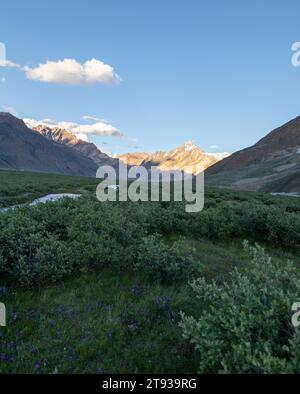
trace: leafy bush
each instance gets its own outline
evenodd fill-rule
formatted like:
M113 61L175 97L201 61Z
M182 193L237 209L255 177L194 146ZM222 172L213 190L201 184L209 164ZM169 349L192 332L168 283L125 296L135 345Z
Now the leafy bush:
M228 201L222 200L215 206L209 203L209 207L194 216L190 215L187 219L186 225L189 233L199 237L204 237L212 239L248 238L255 241L264 242L288 250L299 250L300 244L300 217L297 213L286 211L284 206L266 205L254 198L250 199L246 202Z
M190 284L201 304L202 310L200 318L183 315L180 325L183 331L183 336L191 342L200 353L199 373L281 373L300 372L300 331L292 327L291 320L291 305L300 298L300 283L299 276L293 264L289 262L285 265L279 265L274 263L259 246L251 247L246 242L245 246L252 255L252 265L248 271L241 273L237 269L232 273L231 280L219 286L216 282L208 283L203 277L194 281Z
M10 222L10 224L15 224L7 227L0 236L0 246L1 258L0 271L8 274L22 285L28 286L35 282L47 280L57 280L72 272L72 262L68 260L67 247L66 243L57 239L55 235L47 232L42 225L32 226L32 221L31 223L24 221L20 227L21 221L17 222Z
M25 207L0 215L0 272L8 274L21 285L27 287L40 284L46 281L57 281L73 272L108 267L118 271L140 269L153 278L164 280L168 280L188 277L192 269L192 260L190 256L190 251L185 248L182 243L176 243L171 246L167 245L157 236L149 237L149 232L154 229L153 216L153 207L149 204L144 208L141 204L127 203L122 204L106 203L99 203L90 198L79 201L72 201L68 200L31 207Z
M8 274L16 281L26 286L49 280L59 280L64 276L78 271L110 267L115 270L128 270L142 266L143 248L148 247L145 265L150 276L164 280L170 277L183 277L184 273L177 274L182 268L190 258L190 251L184 249L182 244L176 250L156 238L148 238L149 245L145 245L145 238L154 234L159 234L166 239L173 235L194 238L220 239L225 240L235 238L241 239L246 238L292 251L300 251L300 217L296 210L300 209L300 199L280 198L258 193L238 193L222 190L208 190L205 209L201 212L189 214L185 212L185 202L114 202L100 203L89 194L77 201L67 200L30 207L26 206L6 213L0 213L0 274ZM155 265L162 270L161 274L154 269ZM156 247L161 248L159 257L158 250L154 253ZM168 268L163 264L168 258Z
M134 265L134 268L143 272L152 279L163 281L167 281L177 279L185 279L190 277L196 270L196 264L189 249L185 246L183 242L178 241L173 243L171 246L165 243L159 235L155 234L143 238L142 242L138 249L137 260Z

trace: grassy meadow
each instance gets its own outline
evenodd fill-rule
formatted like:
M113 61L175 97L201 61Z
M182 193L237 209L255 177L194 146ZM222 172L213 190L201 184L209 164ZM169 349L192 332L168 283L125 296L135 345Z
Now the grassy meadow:
M87 191L93 191L98 182L95 178L79 177L68 176L52 174L13 171L7 170L0 170L0 207L5 207L10 205L19 204L32 201L35 199L51 193L61 193L65 192L72 193L81 193Z
M0 302L5 303L7 311L7 327L0 327L0 373L151 373L240 372L247 373L300 372L299 333L291 324L291 305L300 298L299 269L300 232L300 199L259 193L234 192L225 189L207 188L205 192L205 208L202 212L190 214L186 213L182 202L98 202L95 197L96 179L53 175L1 171L0 200L2 206L29 202L48 193L82 193L80 200L64 200L31 207L27 205L0 214Z

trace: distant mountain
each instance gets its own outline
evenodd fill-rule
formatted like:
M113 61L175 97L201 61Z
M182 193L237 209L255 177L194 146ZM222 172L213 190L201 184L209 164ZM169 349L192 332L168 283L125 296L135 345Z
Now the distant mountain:
M110 165L114 166L118 164L118 160L112 158L98 149L95 144L91 143L78 139L75 135L68 131L64 129L56 127L52 128L48 126L42 125L35 126L33 130L38 132L49 140L69 147L79 152L83 155L94 161L97 166L104 165Z
M24 170L56 173L70 175L95 176L97 168L95 162L88 158L78 151L71 148L49 140L39 133L28 128L23 121L15 117L9 113L0 112L0 168L9 169Z
M190 140L176 149L165 152L161 151L152 153L143 152L129 153L118 156L119 159L130 165L141 165L149 168L152 166L157 166L162 170L168 171L173 170L188 170L189 167L196 166L201 166L205 169L217 162L223 157L227 157L230 153L216 154L206 153Z
M300 117L298 117L271 132L251 147L242 150L235 153L209 168L206 173L206 178L207 182L222 186L229 186L236 189L247 190L256 190L276 192L300 192Z
M97 170L100 165L113 165L116 169L120 160L130 165L142 165L148 169L152 166L157 166L163 171L188 171L190 167L202 166L205 170L206 184L228 187L239 190L247 190L286 193L300 193L300 117L294 119L271 132L254 145L230 155L228 153L214 154L205 152L192 142L189 141L176 149L165 152L140 152L123 154L116 158L112 158L98 149L94 144L80 140L67 130L39 125L33 130L27 127L23 121L8 113L0 112L0 168L54 173L70 175L95 176Z

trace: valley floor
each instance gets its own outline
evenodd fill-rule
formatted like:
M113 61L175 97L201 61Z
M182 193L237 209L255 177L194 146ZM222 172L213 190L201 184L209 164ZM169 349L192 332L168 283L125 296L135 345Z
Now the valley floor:
M0 373L193 373L197 372L199 354L183 339L179 325L181 310L192 315L199 309L199 301L195 300L191 290L186 282L164 285L151 283L142 275L135 273L121 274L107 269L101 272L81 273L56 285L47 286L40 289L23 291L4 286L0 288L0 298L7 305L8 327L0 330ZM238 242L227 243L185 239L186 245L195 249L195 253L201 263L201 270L205 278L223 281L234 267L247 268L250 263L249 257ZM271 253L278 261L296 256L278 251Z
M99 203L95 198L96 179L12 172L0 172L0 198L3 205L27 202L50 193L79 193L83 196L78 200L65 200L38 205L34 207L26 206L0 214L0 301L6 305L7 325L0 328L0 373L194 373L200 370L211 372L229 371L242 372L298 371L300 360L295 346L289 345L299 337L291 325L291 306L300 293L298 282L299 265L300 199L259 193L244 193L210 188L206 189L205 208L201 213L187 214L182 203ZM244 239L262 245L273 259L272 266L258 247L253 259L242 245ZM196 298L189 283L192 278L202 278L197 286L205 292L202 298ZM195 319L201 319L201 328L207 329L204 339L197 332ZM229 282L235 267L240 273L237 281ZM182 312L193 317L182 327ZM218 351L217 343L223 345L222 351L207 356L207 350ZM204 311L208 308L217 308L217 314ZM231 365L231 357L239 357L237 363ZM216 294L217 305L210 304ZM288 260L294 261L293 268L289 268ZM260 264L257 271L253 270L254 264ZM199 352L199 346L204 346L205 351Z

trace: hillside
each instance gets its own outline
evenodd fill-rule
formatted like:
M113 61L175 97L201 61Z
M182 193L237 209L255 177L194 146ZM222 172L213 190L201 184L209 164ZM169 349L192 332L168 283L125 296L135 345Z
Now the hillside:
M41 125L36 126L32 130L36 131L48 139L48 140L56 142L74 149L90 159L98 166L106 164L113 165L117 165L118 160L112 158L103 152L98 149L95 144L78 139L76 136L67 130L58 127L50 128L49 126Z
M206 179L208 183L215 184L221 186L229 186L236 189L247 190L256 190L278 192L300 192L300 116L279 127L271 132L251 147L242 150L235 153L209 168L206 173Z
M0 114L0 168L5 169L26 170L40 172L45 172L70 175L95 176L97 168L96 164L90 159L86 157L79 152L68 147L49 140L43 136L27 127L23 121L8 113L2 112Z

